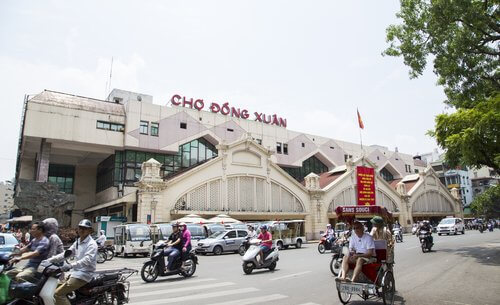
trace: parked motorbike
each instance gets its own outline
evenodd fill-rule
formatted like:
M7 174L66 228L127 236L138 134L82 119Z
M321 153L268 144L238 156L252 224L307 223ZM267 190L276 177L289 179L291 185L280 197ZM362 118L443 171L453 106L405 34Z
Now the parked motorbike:
M323 236L320 240L318 246L318 252L322 254L326 252L326 250L331 250L332 248L332 244L327 238Z
M264 259L262 264L260 263L260 259L256 259L259 255L260 251L260 246L261 240L257 239L253 239L249 241L250 245L249 249L246 252L242 259L243 261L242 267L245 274L251 274L254 269L264 269L266 268L272 271L276 268L277 262L279 259L279 251L277 247L272 247L268 253L264 255Z
M402 230L399 228L393 228L393 234L395 237L396 242L403 242L403 237Z
M493 232L493 228L494 229L492 224L490 222L488 225L488 231Z
M348 255L349 251L348 249L349 243L348 241L344 241L340 244L335 244L332 250L333 253L331 262L330 263L330 269L332 273L336 276L338 276L339 272L340 271L342 267L342 263L344 256Z
M166 272L166 262L167 258L164 253L166 246L166 242L160 242L156 244L155 249L152 253L149 260L145 262L141 270L141 278L146 282L154 282L158 276L162 276L181 275L187 278L192 276L196 270L196 266L198 263L198 259L195 253L195 250L192 250L188 253L181 253L175 260L173 264L173 270ZM182 264L184 261L184 267Z
M433 244L431 241L431 234L430 232L421 230L419 234L419 239L421 244L421 248L423 253L428 252L430 252L433 245Z
M122 269L98 271L90 282L67 296L71 304L80 304L84 305L99 304L123 304L128 303L129 282L127 280L132 274L137 273L137 270L125 268ZM62 275L61 266L45 261L39 265L37 275L39 279L36 283L24 282L23 283L11 282L9 292L12 298L8 305L19 304L32 304L55 305L54 294L57 287L59 278ZM72 255L70 250L68 255Z
M481 232L479 233L483 233L484 229L484 227L481 223L478 227L478 230Z

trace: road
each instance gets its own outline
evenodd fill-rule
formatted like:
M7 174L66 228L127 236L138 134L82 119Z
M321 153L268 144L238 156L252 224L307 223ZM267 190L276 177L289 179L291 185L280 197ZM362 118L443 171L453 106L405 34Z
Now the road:
M131 277L130 303L146 305L163 304L225 304L258 304L262 303L307 305L320 304L340 304L334 284L334 278L329 269L330 254L318 254L316 244L308 244L300 249L290 249L281 251L278 266L275 271L257 270L251 275L245 275L242 270L240 256L236 254L226 254L219 256L200 256L198 268L194 276L188 279L177 276L161 278L154 283L149 284L143 283L139 275ZM395 304L434 304L455 305L500 304L500 229L494 232L480 233L476 231L466 231L466 235L450 236L434 236L435 246L431 253L421 253L416 236L406 235L403 243L397 244L395 252L395 276L397 292ZM126 267L140 269L145 258L115 258L111 261L98 265L99 269ZM351 304L382 304L381 300L373 302L364 302L354 296Z

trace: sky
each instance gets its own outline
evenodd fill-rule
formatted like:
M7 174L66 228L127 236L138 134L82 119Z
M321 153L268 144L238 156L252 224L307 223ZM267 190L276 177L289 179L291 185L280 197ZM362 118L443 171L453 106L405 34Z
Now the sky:
M401 23L395 15L399 8L399 1L259 1L62 1L22 1L8 0L0 2L0 87L2 94L0 101L0 128L3 132L0 148L0 181L14 178L23 98L25 94L36 94L46 89L102 99L106 98L110 87L153 95L155 104L165 105L174 94L214 101L228 101L231 105L281 116L287 119L287 129L358 143L360 137L356 114L357 107L364 122L363 143L383 145L410 154L430 152L438 146L425 132L433 128L435 115L446 111L444 90L436 84L437 79L430 66L419 79L410 79L402 58L381 56L386 46L385 31L389 24ZM113 63L111 86L108 82L112 57Z

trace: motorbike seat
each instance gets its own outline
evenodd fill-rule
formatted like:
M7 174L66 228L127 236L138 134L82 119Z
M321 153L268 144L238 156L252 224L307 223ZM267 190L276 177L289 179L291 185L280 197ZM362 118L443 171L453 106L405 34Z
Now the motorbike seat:
M98 286L102 286L105 282L110 281L118 280L121 274L117 273L110 273L108 274L100 274L96 276L93 277L92 280L82 287L83 288L90 288Z

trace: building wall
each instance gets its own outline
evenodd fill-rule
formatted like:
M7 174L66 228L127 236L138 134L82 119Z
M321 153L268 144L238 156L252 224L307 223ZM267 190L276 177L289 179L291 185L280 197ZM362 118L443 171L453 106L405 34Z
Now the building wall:
M7 219L11 218L10 217L10 213L12 210L14 203L13 195L14 195L13 185L9 183L5 182L0 182L0 223L5 223Z
M35 169L36 160L33 158L27 158L23 157L21 160L21 164L19 176L19 179L26 179L33 180L35 177L36 167Z
M95 192L96 184L96 176L97 166L92 166L78 165L75 167L74 190L74 194L76 198L75 204L72 215L71 224L73 226L77 225L80 220L83 219L83 210L93 205L95 205L96 201L96 196Z

